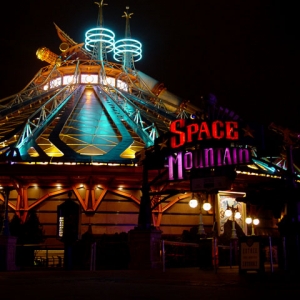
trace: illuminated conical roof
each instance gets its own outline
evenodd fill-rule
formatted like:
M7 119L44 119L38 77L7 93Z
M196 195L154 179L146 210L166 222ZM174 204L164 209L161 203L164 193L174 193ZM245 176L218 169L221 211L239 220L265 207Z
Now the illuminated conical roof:
M198 222L189 218L198 214L186 210L181 203L164 220L163 215L181 200L186 201L192 196L190 179L195 179L197 191L213 193L224 187L244 195L245 190L265 189L268 194L270 189L276 190L277 186L282 186L287 173L286 160L272 152L270 156L256 152L256 146L264 140L261 128L253 128L244 123L240 124L243 135L235 147L251 147L252 163L239 165L237 169L232 165L221 168L200 168L194 172L186 169L187 180L169 180L166 165L161 165L162 147L167 148L164 138L169 131L170 125L175 119L228 120L243 121L232 111L218 106L212 94L209 99L199 98L200 107L193 106L190 102L169 92L162 83L138 70L134 64L141 58L142 47L138 41L132 39L129 24L130 12L125 11L126 22L125 39L116 38L112 30L104 27L102 13L103 5L103 0L97 4L99 8L99 16L96 28L92 28L82 39L86 41L78 43L54 23L60 41L59 52L55 53L43 46L37 50L37 57L46 63L44 68L40 69L24 89L13 95L0 100L0 186L13 193L8 206L25 220L27 212L38 207L52 197L56 197L51 213L56 211L61 196L72 191L84 211L89 217L94 214L93 222L100 233L131 229L137 224L134 217L139 208L139 227L149 228L151 221L156 227L164 226L165 232L173 234ZM279 132L283 134L286 140L299 139L299 135L273 126ZM103 223L103 214L111 217L112 210L116 214ZM129 207L119 199L126 199L134 203ZM295 175L299 183L299 168L295 168ZM143 167L135 165L144 158ZM53 237L54 223L48 234ZM211 215L211 225L215 223L215 217ZM49 216L43 221L49 225ZM0 192L0 202L5 200ZM49 212L48 202L44 212ZM109 206L114 200L118 204ZM86 219L86 224L92 224Z
M35 76L22 91L16 94L0 100L0 117L1 121L0 136L0 160L15 162L81 162L134 164L136 152L153 145L155 138L168 131L170 122L177 118L187 118L196 113L196 108L168 91L163 84L134 68L134 63L128 63L128 58L132 62L136 55L127 51L134 40L137 45L138 41L126 37L126 46L123 39L118 40L118 44L115 48L114 32L103 27L102 16L103 1L97 3L99 7L99 18L97 27L87 32L85 43L77 43L55 24L58 35L61 41L59 54L54 53L46 47L42 47L37 50L37 57L48 64L37 72ZM112 62L107 59L108 50L115 51L114 55L122 64ZM125 33L129 31L129 18L131 14L125 13L127 22Z
M240 120L239 116L233 112L218 106L213 96L203 104L201 109L168 91L164 84L136 69L133 63L141 58L141 46L139 42L131 38L129 20L132 14L127 6L123 16L126 18L125 39L116 39L113 31L103 26L103 1L97 3L99 10L99 15L96 27L88 31L85 37L85 43L78 43L68 36L58 25L54 24L61 42L58 55L44 46L37 50L37 57L48 64L39 70L25 88L16 94L0 100L0 162L21 163L87 163L132 165L138 162L136 153L151 146L158 137L168 132L170 123L178 118L206 118L210 119L225 118ZM251 136L246 127L244 136ZM113 58L117 59L120 63L111 62ZM139 49L134 47L140 45Z

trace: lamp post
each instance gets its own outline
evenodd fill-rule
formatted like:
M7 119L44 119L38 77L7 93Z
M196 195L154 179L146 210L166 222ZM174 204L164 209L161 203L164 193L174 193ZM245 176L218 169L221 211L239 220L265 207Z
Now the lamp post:
M234 203L231 207L227 202L227 208L225 212L225 216L229 217L229 219L232 215L232 229L231 233L230 250L230 265L231 267L233 257L232 256L232 243L233 245L234 255L235 261L238 261L237 239L238 237L237 236L235 224L235 220L241 218L241 214L238 209L238 203L236 203L236 207L234 207Z
M210 203L205 201L202 206L202 203L200 203L200 208L199 221L198 234L201 236L207 235L206 234L204 227L203 220L202 208L204 211L208 211L211 209L211 205ZM192 197L192 198L189 202L189 206L192 208L196 208L198 205L199 204L197 199L194 197L194 193Z
M246 224L250 225L251 223L251 235L255 235L255 231L254 226L255 224L255 226L259 224L259 219L257 218L252 219L251 217L247 217L245 220Z
M230 206L227 203L227 208L225 212L225 216L230 217L232 216L232 229L231 238L236 240L237 236L235 225L235 220L241 218L241 214L238 210L238 206L234 207L234 205Z

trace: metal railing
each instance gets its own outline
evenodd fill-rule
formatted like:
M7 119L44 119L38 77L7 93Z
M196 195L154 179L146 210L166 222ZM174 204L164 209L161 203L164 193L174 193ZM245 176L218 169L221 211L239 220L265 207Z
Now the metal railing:
M218 256L217 239L215 238L201 239L199 243L191 243L171 241L161 240L161 256L163 272L165 272L168 262L167 260L173 259L177 260L180 259L182 263L181 266L187 267L194 266L203 266L203 261L207 267L213 268L216 272L218 265ZM169 248L168 246L173 246ZM169 249L166 249L168 247Z
M61 245L56 245L34 244L23 244L21 245L17 245L16 250L16 265L20 268L64 268L64 250Z

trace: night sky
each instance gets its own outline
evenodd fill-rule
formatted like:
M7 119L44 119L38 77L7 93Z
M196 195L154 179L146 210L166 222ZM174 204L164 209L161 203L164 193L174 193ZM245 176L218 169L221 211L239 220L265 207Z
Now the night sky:
M130 7L129 11L134 13L131 20L131 36L143 43L143 59L135 64L137 69L165 84L169 91L196 104L201 97L211 93L215 95L220 105L234 111L243 118L267 125L272 122L283 127L287 127L300 133L300 126L298 119L300 109L299 68L299 19L296 4L286 4L287 1L256 0L248 1L212 0L208 1L196 0L186 0L181 2L160 0L129 0L125 1L105 0L108 5L104 7L104 27L113 30L116 35L116 40L124 37L125 29L125 20L122 16L126 6ZM43 45L59 55L59 41L53 21L74 40L79 43L84 41L85 31L96 25L98 10L93 0L54 0L50 1L32 0L5 2L5 8L1 12L1 79L0 99L20 91L46 63L36 59L36 50Z

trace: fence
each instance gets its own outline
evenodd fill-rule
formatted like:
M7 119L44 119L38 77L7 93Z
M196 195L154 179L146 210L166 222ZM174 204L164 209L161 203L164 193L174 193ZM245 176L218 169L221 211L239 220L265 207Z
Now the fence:
M50 246L42 244L25 244L21 245L17 245L16 250L16 264L20 269L29 268L63 268L64 264L64 249L61 248L61 245L52 245Z
M200 243L191 243L163 240L161 242L161 258L163 270L174 267L189 267L212 268L216 270L220 266L227 266L231 267L239 264L239 254L238 243L231 243L228 245L217 245L217 238L209 238L198 241ZM82 258L84 255L86 263L84 268L89 270L106 269L127 269L130 259L128 245L126 240L115 242L107 240L103 242L91 243L89 249L89 254L83 255L80 249L76 252L76 256ZM16 254L16 265L20 268L64 268L64 251L62 244L49 246L41 244L27 244L25 245L17 245ZM263 238L263 259L273 273L275 267L280 266L282 270L287 270L287 260L286 253L285 238L272 238L267 236ZM83 264L78 264L77 268L83 268Z
M161 245L161 255L162 259L163 271L165 271L166 267L193 267L208 268L212 268L216 269L218 265L218 258L217 239L215 238L201 239L199 243L190 243L162 240Z
M239 249L238 240L232 240L229 245L217 245L217 238L209 238L198 241L200 243L187 243L162 240L161 247L161 252L163 271L165 271L166 267L189 267L210 268L216 270L221 266L229 266L230 268L235 265L239 265ZM273 272L275 267L278 267L279 261L279 255L281 255L282 264L284 270L286 265L285 238L281 239L269 237L262 237L263 255L261 258L265 264L269 266L271 272Z

